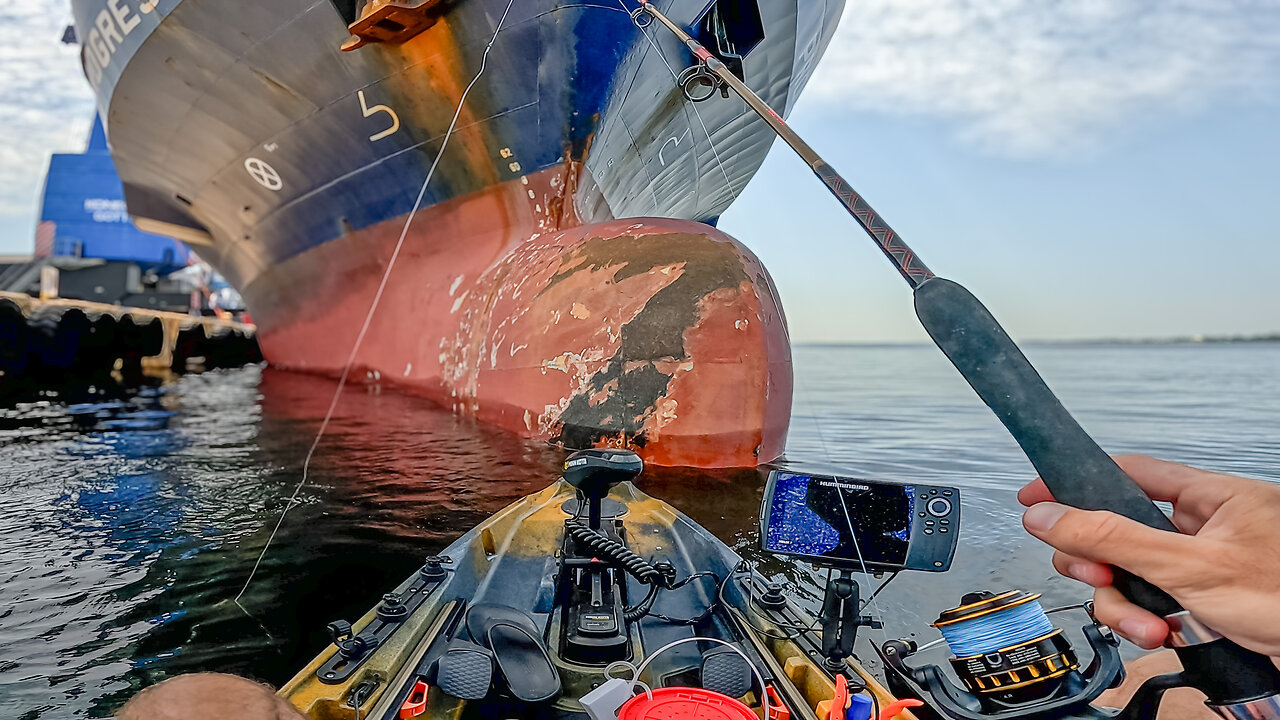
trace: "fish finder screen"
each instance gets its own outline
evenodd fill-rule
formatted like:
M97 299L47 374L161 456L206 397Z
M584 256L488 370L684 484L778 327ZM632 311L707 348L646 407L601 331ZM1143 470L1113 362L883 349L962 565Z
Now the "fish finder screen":
M861 564L902 567L906 565L916 488L907 485L861 483L857 480L778 472L768 508L765 551L803 556L844 565L857 566Z

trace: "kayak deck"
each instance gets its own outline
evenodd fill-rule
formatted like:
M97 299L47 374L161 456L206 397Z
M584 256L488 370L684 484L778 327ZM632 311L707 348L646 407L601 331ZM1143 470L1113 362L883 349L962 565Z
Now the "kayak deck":
M575 662L563 656L564 618L557 589L567 520L579 510L574 487L562 481L505 508L448 546L439 562L430 562L394 590L399 604L411 610L396 618L397 602L388 610L386 601L351 626L350 635L373 638L377 647L350 658L333 643L279 691L312 720L354 720L358 718L586 717L579 699L605 681L605 663ZM824 720L835 690L832 677L820 666L820 655L813 634L788 632L783 627L813 627L813 618L790 604L773 611L751 605L750 595L764 580L744 566L737 554L674 508L624 483L614 488L604 502L604 516L619 518L626 546L640 557L672 564L677 578L693 578L676 588L660 592L647 614L628 624L629 662L633 667L650 660L641 680L653 688L676 686L700 687L704 652L718 641L735 644L752 660L792 717ZM497 690L479 700L461 700L432 684L432 669L452 635L457 635L468 609L482 604L508 606L527 613L542 634L561 684L557 698L529 704ZM846 673L861 680L880 708L897 699L852 658ZM629 575L621 575L626 599L635 606L650 588ZM755 689L739 698L760 715L761 702ZM650 654L671 643L696 638L713 640L685 642L650 659ZM915 720L907 710L897 720Z

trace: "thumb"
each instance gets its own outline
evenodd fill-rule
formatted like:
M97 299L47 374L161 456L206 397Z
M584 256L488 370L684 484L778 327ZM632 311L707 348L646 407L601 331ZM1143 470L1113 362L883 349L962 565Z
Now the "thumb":
M1030 507L1024 514L1023 523L1028 532L1057 549L1074 556L1120 567L1159 586L1161 579L1179 567L1192 551L1187 545L1194 542L1192 538L1178 533L1155 529L1109 511L1086 511L1053 502L1041 502Z

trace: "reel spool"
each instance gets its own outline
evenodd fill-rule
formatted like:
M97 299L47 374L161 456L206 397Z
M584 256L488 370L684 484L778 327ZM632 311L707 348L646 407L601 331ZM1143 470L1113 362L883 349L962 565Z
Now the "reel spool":
M889 673L890 687L900 694L919 696L943 716L955 720L1011 720L1029 718L1109 718L1089 704L1108 688L1118 685L1124 678L1116 637L1094 621L1081 629L1094 655L1084 670L1064 633L1051 622L1038 601L1040 595L1015 590L997 594L985 591L966 594L957 607L944 611L932 625L938 629L951 652L949 664L964 686L959 688L937 665L913 666L906 662L919 648L907 638L883 643L879 651Z
M967 689L975 693L987 705L1011 707L1040 702L1056 694L1065 676L1080 667L1076 656L1061 630L1053 626L1038 601L1040 595L1015 590L996 595L988 591L966 594L958 607L943 612L933 624L942 634L953 655L950 664Z

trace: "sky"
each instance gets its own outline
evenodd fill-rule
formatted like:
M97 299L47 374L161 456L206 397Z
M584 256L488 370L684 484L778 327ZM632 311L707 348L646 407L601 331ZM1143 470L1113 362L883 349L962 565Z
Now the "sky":
M1280 3L1275 0L846 0L846 11L832 46L790 118L792 124L890 223L938 274L963 282L1021 339L1066 339L1246 334L1280 332L1280 82ZM925 340L913 315L909 288L800 161L779 145L719 225L759 254L779 288L794 342L897 342ZM70 17L65 0L0 0L0 254L30 252L48 153L82 148L93 109L74 49L57 43Z

